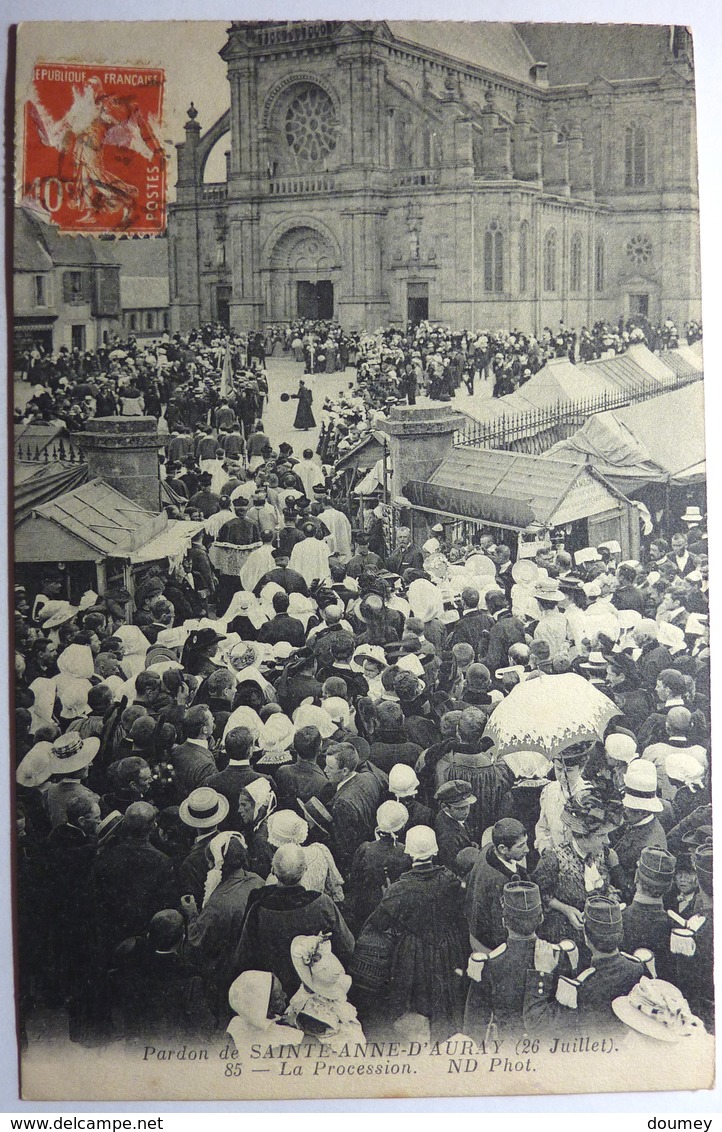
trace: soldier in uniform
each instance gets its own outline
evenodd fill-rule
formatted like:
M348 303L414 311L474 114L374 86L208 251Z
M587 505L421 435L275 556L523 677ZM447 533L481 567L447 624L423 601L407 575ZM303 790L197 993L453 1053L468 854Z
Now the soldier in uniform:
M627 951L635 951L639 948L651 949L655 959L656 977L675 983L675 967L670 951L670 922L662 900L670 892L674 879L677 858L664 849L649 846L642 849L635 877L635 892L633 900L623 911L624 944Z
M694 1013L702 1019L708 1032L714 1033L715 1027L714 988L713 882L712 869L712 843L708 841L696 848L693 860L699 887L693 910L697 921L690 946L681 947L673 941L672 950L676 957L677 975L673 982L681 989Z
M535 981L538 973L551 968L572 976L576 971L578 952L572 941L564 941L560 944L551 944L537 938L536 931L543 919L542 902L539 887L531 881L513 880L504 886L502 895L503 921L507 934L507 941L496 948L485 958L479 952L471 955L467 972L471 980L467 997L463 1031L479 1043L488 1037L521 1034L524 1030L523 1014L527 973L532 973Z
M586 901L584 912L584 938L592 957L592 964L572 980L556 970L541 972L527 971L524 1006L524 1026L528 1033L548 1032L557 1035L572 1033L593 1037L597 1035L608 1036L620 1032L620 1027L611 1006L612 1000L629 992L644 975L653 974L653 967L644 965L651 960L651 953L640 951L636 957L619 951L623 938L622 908L615 898L593 894Z

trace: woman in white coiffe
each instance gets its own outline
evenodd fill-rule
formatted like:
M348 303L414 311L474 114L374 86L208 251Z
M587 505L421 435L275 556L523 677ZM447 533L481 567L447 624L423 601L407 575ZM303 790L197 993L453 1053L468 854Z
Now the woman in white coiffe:
M300 885L308 891L314 891L328 895L338 904L344 900L343 878L336 866L331 850L324 844L319 842L305 845L309 832L309 824L292 810L278 810L268 818L267 828L269 844L275 849L285 844L295 844L302 848L306 864L305 870ZM268 877L266 883L273 884L277 883L275 876L271 873Z
M253 1045L262 1044L264 1048L271 1046L274 1051L282 1046L298 1046L304 1038L303 1031L292 1026L283 1024L283 1015L287 1001L279 980L271 972L251 970L242 973L232 983L228 993L229 1004L234 1013L227 1029L240 1055L248 1053Z

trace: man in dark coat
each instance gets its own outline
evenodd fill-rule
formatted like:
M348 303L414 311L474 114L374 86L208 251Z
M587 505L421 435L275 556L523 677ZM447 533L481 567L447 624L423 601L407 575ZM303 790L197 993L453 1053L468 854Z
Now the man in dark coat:
M300 814L301 810L299 802L307 803L312 797L318 797L328 785L328 779L317 762L321 749L321 734L315 726L305 726L296 731L293 741L293 748L296 758L292 764L279 767L275 774L279 809L291 809Z
M527 880L527 871L525 865L528 847L527 833L522 824L513 818L501 818L492 828L492 842L480 854L467 880L465 907L469 931L475 949L481 948L491 950L503 943L506 937L503 921L503 891L511 879Z
M67 805L66 821L52 830L45 843L44 912L47 937L45 960L50 978L50 996L60 1003L67 1002L70 1040L86 1042L98 1036L107 1024L107 1003L103 1004L100 974L103 967L103 952L99 942L94 868L97 852L97 833L101 818L100 808L94 795L73 798Z
M467 971L471 980L467 996L463 1032L478 1042L485 1041L490 1022L496 1027L500 1038L513 1037L524 1033L523 1012L527 972L535 969L539 942L536 932L543 919L541 894L537 885L529 881L512 880L504 885L501 900L506 941L498 946L488 956L472 955ZM564 973L573 973L570 964L565 964ZM556 945L546 944L547 952ZM560 960L563 953L558 951Z
M253 733L245 727L234 728L227 734L223 745L229 761L224 770L216 773L207 780L207 786L227 799L229 806L229 813L221 824L223 829L241 831L242 823L238 808L240 793L252 782L264 776L251 767L250 758L254 743Z
M619 610L633 610L638 612L644 617L645 603L643 592L634 585L636 573L633 567L623 564L617 569L618 586L612 598L612 604Z
M156 1040L172 1042L181 1039L193 1040L210 1035L214 1027L214 1020L205 998L201 975L182 958L185 930L182 914L174 909L163 909L153 916L147 933L126 939L116 948L110 977L116 990L122 1034L126 1039L144 1041L151 1035Z
M220 510L220 498L211 491L212 475L207 472L202 472L199 478L200 489L189 497L188 508L192 511L199 511L205 520L209 518Z
M351 659L355 650L354 636L345 631L333 635L330 648L332 661L328 666L318 669L318 679L322 682L334 677L343 679L346 684L349 700L356 704L359 698L368 696L368 683L364 675L351 667Z
M177 798L180 803L196 788L206 784L217 772L217 766L209 748L209 741L214 734L215 720L210 710L204 704L189 708L184 717L183 726L186 741L172 750L171 754Z
M288 615L289 597L286 592L275 592L272 601L275 616L264 624L259 631L257 638L259 642L274 645L280 642L286 642L296 648L303 648L306 638L306 631L302 621Z
M280 981L287 996L292 996L300 987L300 980L291 960L291 943L296 936L329 933L333 953L347 969L354 949L354 939L341 913L329 896L304 889L300 882L307 865L302 847L287 843L276 850L272 864L272 871L278 883L255 890L249 898L247 912L233 965L237 975L246 970L270 970Z
M179 897L176 887L172 864L169 858L149 842L155 827L156 808L146 802L138 801L128 806L124 816L121 834L102 850L95 865L95 881L102 934L107 948L112 948L126 938L142 933L156 912L178 905Z
M312 411L313 395L311 390L306 386L304 381L300 379L298 392L289 396L298 400L298 406L293 425L294 428L305 431L315 427L316 423Z
M208 553L203 544L203 531L193 537L191 548L188 553L188 559L199 596L206 598L213 594L216 586L215 574Z
M334 858L339 869L347 877L355 852L363 842L371 840L374 835L376 813L388 785L388 779L383 773L368 765L361 770L358 754L352 745L344 743L331 748L331 753L326 754L325 765L326 775L336 790L328 802L334 821Z
M664 808L662 802L657 796L657 773L655 765L645 759L634 759L629 765L624 775L625 793L623 797L624 824L613 846L619 862L619 873L616 879L616 886L622 888L622 900L630 901L635 889L635 877L642 852L646 847L667 849L666 835L658 817Z
M511 613L506 595L500 591L491 590L486 597L487 610L494 621L489 630L488 647L477 659L486 666L493 676L497 669L508 665L508 655L510 647L515 644L523 644L525 640L525 632L521 621Z
M479 609L479 603L480 597L478 589L471 587L465 587L462 592L463 611L459 621L449 630L448 643L449 647L461 642L470 644L477 660L486 653L488 647L489 633L493 623L492 617L484 610Z
M419 548L413 545L410 528L400 527L396 529L396 548L387 558L388 570L401 576L405 570L411 569L417 571L423 571L423 553Z
M444 783L435 794L435 799L441 807L434 823L434 829L438 843L438 862L454 872L457 868L457 857L462 850L477 845L472 839L468 824L469 815L476 800L467 782L451 780Z
M401 763L411 767L415 766L421 753L421 746L410 741L404 727L404 714L399 704L393 701L381 701L376 708L378 727L374 733L369 760L382 771L389 774L393 766Z
M296 527L296 514L294 510L286 508L283 513L284 525L276 534L275 538L276 548L281 551L284 558L289 559L294 546L298 543L303 541L304 537L303 533Z
M196 831L196 837L192 847L185 857L179 869L179 886L182 896L193 896L198 907L202 907L205 884L209 869L206 851L208 844L217 833L220 825L229 814L228 800L216 791L208 787L200 787L192 792L179 807L179 816L184 825Z

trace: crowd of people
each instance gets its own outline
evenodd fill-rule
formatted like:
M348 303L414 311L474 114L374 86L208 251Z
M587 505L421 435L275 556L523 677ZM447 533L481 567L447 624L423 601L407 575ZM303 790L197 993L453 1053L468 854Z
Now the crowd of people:
M346 333L338 324L317 320L302 320L246 333L234 332L214 323L187 334L164 335L163 340L143 344L133 337L87 352L64 347L54 356L34 346L16 359L17 373L34 388L24 407L16 412L16 422L34 420L59 424L77 430L92 416L154 415L162 431L179 423L192 429L207 420L222 398L218 378L226 360L232 380L235 416L249 434L269 391L265 374L267 357L292 357L304 366L304 375L356 372L350 395L326 406L339 417L349 408L348 401L370 404L380 411L400 401L413 405L419 395L447 402L462 388L470 395L487 382L493 397L502 397L519 389L553 357L566 356L575 363L623 353L636 342L644 342L657 352L702 339L701 323L687 322L681 335L670 318L658 327L639 316L613 324L600 321L589 328L546 327L538 337L516 329L451 332L450 328L426 322L406 327L381 328L372 333Z
M70 355L42 372L50 403L37 396L30 412L60 416L85 385L89 413L150 395L169 429L163 486L168 512L199 525L186 554L150 565L132 595L118 587L78 594L66 572L51 567L35 589L15 586L18 922L23 1040L35 1040L47 1011L81 1044L229 1035L237 1047L389 1039L553 1033L641 1033L679 1041L713 1030L708 568L702 513L690 506L669 543L655 533L640 562L621 561L617 544L591 547L576 559L558 541L515 563L508 544L481 527L467 544L439 523L415 540L405 527L390 534L373 511L361 530L353 527L344 503L330 494L334 471L309 448L271 444L262 422L266 341L232 335L229 345L211 329L152 348L135 346L82 365ZM424 373L464 352L454 337L429 328L356 340L355 363L368 385L419 360ZM565 731L570 678L606 710ZM542 688L551 737L535 742L523 702ZM283 347L303 352L312 328L297 325L283 335ZM531 339L504 340L505 357L531 356ZM497 722L510 708L513 726L504 738ZM224 391L218 376L226 365L232 377Z

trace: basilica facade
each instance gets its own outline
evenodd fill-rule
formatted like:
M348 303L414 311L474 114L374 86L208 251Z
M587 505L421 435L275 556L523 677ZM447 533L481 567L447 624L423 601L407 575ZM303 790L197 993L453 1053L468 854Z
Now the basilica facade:
M637 314L682 322L701 315L694 83L691 39L683 27L324 21L232 23L221 55L227 66L231 102L226 114L204 131L192 105L178 152L177 196L169 217L171 327L182 331L214 319L243 330L298 317L330 318L353 330L427 319L459 329L510 328L539 332L544 325L580 326ZM223 153L225 177L208 175Z

